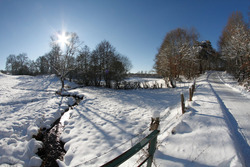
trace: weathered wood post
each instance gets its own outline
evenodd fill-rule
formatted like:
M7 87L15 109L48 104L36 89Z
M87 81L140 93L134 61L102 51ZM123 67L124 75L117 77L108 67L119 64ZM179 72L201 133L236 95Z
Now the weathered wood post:
M157 135L154 139L149 142L149 147L148 151L149 155L147 162L147 167L151 167L152 165L154 154L154 153L156 149L157 139ZM157 130L159 126L159 121L160 123L159 117L155 117L157 118L151 118L151 120L150 129L148 130L152 131Z
M181 102L182 114L186 113L185 112L185 107L184 96L182 92L181 94Z
M151 120L150 129L149 128L150 131L157 130L159 125L159 117L153 118L152 116Z
M192 101L192 89L193 88L189 87L189 101Z
M193 83L194 87L194 92L195 90L196 84L196 80L195 79Z
M195 90L195 87L193 83L192 88L192 98Z

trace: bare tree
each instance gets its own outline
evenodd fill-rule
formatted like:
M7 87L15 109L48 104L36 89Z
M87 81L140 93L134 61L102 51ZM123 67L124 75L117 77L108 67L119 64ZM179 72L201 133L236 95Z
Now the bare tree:
M8 56L6 62L6 70L8 73L15 74L16 70L17 72L17 67L16 56L13 54L12 54Z
M30 73L29 69L30 61L26 53L22 53L16 56L17 55L9 55L7 58L6 64L6 68L7 72L8 72L14 75L29 75Z
M45 54L44 56L40 56L40 57L36 59L36 63L38 70L38 74L43 74L41 75L48 74L49 74L50 67L48 61L47 57L46 56Z
M132 67L132 65L130 61L127 57L119 55L118 53L115 57L114 56L111 62L110 71L109 70L111 80L113 80L114 81L116 85L121 81L124 80L127 74L130 70Z
M79 53L76 59L76 63L77 67L76 72L78 81L79 81L87 86L90 84L90 68L91 54L90 49L89 47L85 45L80 51L79 49Z
M97 45L97 46L94 52L99 60L99 70L98 70L101 75L100 81L101 80L103 79L105 82L107 87L110 87L111 78L110 67L111 69L112 60L115 56L116 52L115 48L107 41L105 40L101 42Z
M100 86L102 80L103 81L104 81L106 87L111 87L113 81L117 83L118 82L124 79L127 73L131 68L132 67L131 63L127 57L123 56L122 56L116 51L115 47L111 45L108 41L104 40L97 45L96 49L92 51L92 53L90 57L89 65L85 64L84 67L88 67L89 68L88 75L91 83L96 86ZM86 58L86 53L82 56Z
M61 92L64 88L64 81L68 73L76 68L76 66L72 62L81 44L78 35L75 33L64 32L60 32L55 35L51 36L52 43L51 41L52 51L51 53L54 58L55 58L55 63L54 61L51 65L59 76L60 76L61 84L62 84L61 88Z

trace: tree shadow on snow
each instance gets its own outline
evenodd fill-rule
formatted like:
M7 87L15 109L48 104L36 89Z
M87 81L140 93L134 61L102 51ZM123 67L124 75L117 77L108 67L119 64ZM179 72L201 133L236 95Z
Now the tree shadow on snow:
M133 134L127 132L123 129L113 122L108 120L105 118L104 118L98 114L92 111L87 107L85 107L85 111L82 111L76 108L75 111L79 114L80 118L84 120L84 122L88 122L94 127L92 128L100 132L100 134L104 136L105 142L107 142L109 144L110 148L114 147L117 143L115 136L109 135L110 131L105 131L104 127L103 129L102 126L103 125L98 125L89 118L88 118L87 114L85 115L84 113L88 113L89 112L93 114L97 117L101 119L106 122L111 124L110 126L118 128L121 132L122 130L122 134L126 134L126 136L133 136Z
M174 163L175 162L181 164L186 167L195 167L193 166L202 167L212 167L204 164L202 164L198 162L192 161L185 159L180 158L171 156L169 155L167 155L162 152L158 150L156 153L156 158L162 159L166 161L170 161Z
M196 115L208 117L216 118L221 119L225 119L222 117L217 116L206 114L202 114L198 112L200 111L195 110L195 109L191 107L187 110L192 113L189 115L191 116L195 116Z

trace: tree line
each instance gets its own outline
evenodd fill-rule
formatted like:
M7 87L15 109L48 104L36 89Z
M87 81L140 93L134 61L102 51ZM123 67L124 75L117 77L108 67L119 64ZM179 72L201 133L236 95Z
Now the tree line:
M99 86L104 82L106 87L111 87L111 83L117 83L125 78L128 71L131 69L132 65L129 59L117 52L115 47L111 45L109 41L104 40L99 43L93 51L86 45L82 47L82 42L80 42L78 35L75 33L63 32L59 32L51 37L51 50L47 53L33 61L28 58L27 54L23 53L16 55L8 55L6 63L6 70L9 74L18 75L34 75L55 74L59 76L62 84L61 90L64 88L64 81L66 78L73 79L78 82L87 86L93 85L94 86Z
M208 70L226 70L233 75L240 81L246 81L250 82L250 50L249 23L245 22L240 12L234 12L229 18L227 24L223 30L218 42L218 52L213 48L209 40L203 41L198 41L200 35L195 28L188 29L180 28L175 29L167 33L155 57L155 61L154 68L157 74L163 77L168 87L175 87L175 81L181 78L179 76L184 76L188 79L194 78ZM64 85L64 79L67 77L71 79L76 79L78 82L88 86L89 85L99 86L104 82L106 87L111 87L111 83L117 83L125 78L126 74L132 67L131 63L127 57L121 55L109 42L105 40L99 43L94 50L90 51L88 46L81 47L81 43L76 33L60 32L51 37L51 51L40 57L35 61L30 60L26 54L22 53L18 55L8 55L6 63L6 69L8 73L15 75L29 75L56 74L60 77L63 89Z
M204 73L207 70L226 70L230 73L234 75L240 81L246 80L250 81L250 49L249 24L245 23L241 12L235 12L230 16L227 24L223 31L218 43L219 48L218 52L213 48L209 40L203 41L198 41L199 37L199 34L195 28L188 29L180 28L175 29L167 33L155 57L155 63L154 67L156 71L156 73L162 76L169 87L175 87L175 81L179 79L180 75L184 76L188 79L194 78L200 74Z

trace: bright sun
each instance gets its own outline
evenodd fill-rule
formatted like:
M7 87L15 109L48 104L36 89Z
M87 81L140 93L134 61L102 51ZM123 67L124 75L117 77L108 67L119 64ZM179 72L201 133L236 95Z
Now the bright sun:
M57 37L57 41L56 41L60 46L64 48L65 46L69 44L69 40L68 42L69 38L69 34L68 36L64 31L60 34L58 32Z

